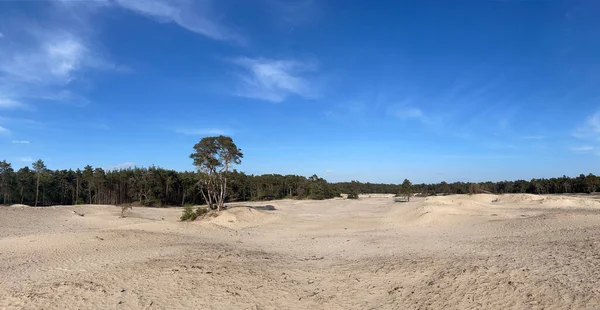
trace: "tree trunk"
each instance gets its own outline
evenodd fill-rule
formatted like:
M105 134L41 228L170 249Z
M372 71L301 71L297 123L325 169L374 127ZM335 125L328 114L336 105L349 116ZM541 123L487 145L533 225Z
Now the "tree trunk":
M79 192L79 180L77 175L76 180L76 184L77 184L76 188L75 201L74 203L75 205L78 204Z
M37 177L36 188L36 192L35 207L37 207L38 202L39 188L40 176L39 173Z

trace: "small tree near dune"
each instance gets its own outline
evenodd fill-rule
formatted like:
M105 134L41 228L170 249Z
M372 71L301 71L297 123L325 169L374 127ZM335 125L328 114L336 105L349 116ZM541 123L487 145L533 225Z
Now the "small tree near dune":
M470 183L469 186L469 195L473 195L476 194L480 192L479 184L475 183Z
M240 164L243 157L241 150L235 144L231 138L223 135L216 137L207 137L203 138L193 147L194 151L189 157L193 159L193 163L197 168L199 173L200 179L198 183L200 190L208 206L212 209L222 210L227 193L227 175L231 167L236 164Z
M40 180L42 175L47 169L44 163L41 159L40 159L35 162L32 165L34 169L36 176L36 190L35 201L35 205L37 208L39 197L39 190Z
M128 205L122 205L121 207L121 211L120 216L121 218L125 218L125 211L128 209L132 210L132 206Z
M359 199L359 196L358 191L353 190L348 194L347 199Z
M407 179L405 179L402 184L400 190L400 196L402 196L406 197L406 201L410 201L410 197L412 196L412 183Z

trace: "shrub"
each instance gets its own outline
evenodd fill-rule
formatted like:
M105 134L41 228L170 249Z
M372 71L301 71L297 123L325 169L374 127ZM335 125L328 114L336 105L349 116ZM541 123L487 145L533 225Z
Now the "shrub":
M195 219L197 216L194 211L192 206L190 205L185 205L183 212L180 218L181 221L195 220ZM192 218L193 216L193 220Z
M159 199L147 199L140 201L140 203L142 206L151 207L162 207L162 201Z
M130 205L122 205L121 208L121 212L120 216L121 218L125 218L124 212L128 209L132 210L132 206Z
M205 208L199 207L196 210L195 215L196 213L196 217L200 217L210 212L209 208Z
M349 193L347 197L347 199L358 199L359 197L358 192L354 191L353 191Z
M202 216L208 213L209 213L210 209L209 208L199 207L194 211L193 206L191 205L185 204L183 212L180 218L181 221L193 221Z

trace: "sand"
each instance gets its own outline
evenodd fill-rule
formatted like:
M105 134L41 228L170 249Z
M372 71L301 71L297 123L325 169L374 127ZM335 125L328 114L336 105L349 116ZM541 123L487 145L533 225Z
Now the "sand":
M127 218L119 218L120 209L113 206L61 206L38 208L23 206L0 207L0 309L402 309L595 309L600 304L600 202L596 199L564 196L486 195L412 198L410 202L394 202L393 196L362 195L359 200L294 201L286 200L240 205L223 212L219 217L188 223L177 222L182 209L135 208L126 212Z

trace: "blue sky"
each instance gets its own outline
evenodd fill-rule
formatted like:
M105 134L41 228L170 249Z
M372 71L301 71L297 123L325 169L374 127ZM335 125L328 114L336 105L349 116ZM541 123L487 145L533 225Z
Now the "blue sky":
M239 169L252 174L272 173L310 175L317 174L331 181L354 180L399 183L406 177L416 182L496 180L600 173L600 1L482 1L234 0L141 0L57 1L0 1L0 156L19 168L41 157L51 169L79 168L87 164L105 168L155 165L176 170L192 170L190 150L204 135L229 134L246 155Z

